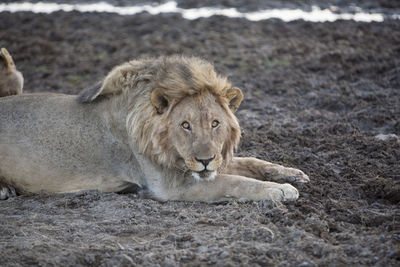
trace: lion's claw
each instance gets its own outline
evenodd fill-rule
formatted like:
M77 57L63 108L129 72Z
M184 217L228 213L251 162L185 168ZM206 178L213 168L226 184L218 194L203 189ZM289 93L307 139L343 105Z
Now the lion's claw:
M264 176L266 180L271 180L279 182L300 183L306 183L310 181L310 177L300 170L293 168L288 168L280 166L278 166L280 167L273 170L272 172L270 168L269 168L264 172Z
M298 183L308 183L310 180L309 176L305 174L305 173L300 170L292 169L297 171L297 174L295 176L291 176L287 178L292 178L293 180L293 182Z
M0 200L5 200L9 198L17 195L16 192L16 190L12 187L2 183L0 183Z

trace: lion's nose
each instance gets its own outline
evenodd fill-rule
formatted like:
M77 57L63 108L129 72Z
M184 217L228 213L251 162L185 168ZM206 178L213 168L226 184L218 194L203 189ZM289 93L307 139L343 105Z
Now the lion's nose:
M215 154L212 158L204 159L194 158L199 162L201 162L206 168L208 164L213 160L214 160L215 156Z

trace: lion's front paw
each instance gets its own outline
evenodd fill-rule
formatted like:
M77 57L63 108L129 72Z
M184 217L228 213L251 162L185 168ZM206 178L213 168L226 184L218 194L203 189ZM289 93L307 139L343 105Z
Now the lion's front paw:
M289 184L281 184L279 188L280 189L282 193L282 197L281 200L284 201L288 201L297 200L299 196L299 193L297 189L293 186Z
M310 181L309 177L302 171L298 169L292 168L288 168L280 166L277 168L270 169L272 168L268 166L269 167L265 169L264 174L264 178L268 180L273 180L279 182L301 183L306 183Z
M304 183L306 183L310 181L309 177L302 171L298 169L292 168L284 168L283 173L284 176L287 182Z
M9 198L10 197L16 196L16 190L12 187L3 183L0 183L0 200L5 200Z
M267 192L264 198L264 199L268 199L274 201L293 201L298 199L299 195L299 193L297 189L293 186L289 184L277 184L276 186L267 188Z

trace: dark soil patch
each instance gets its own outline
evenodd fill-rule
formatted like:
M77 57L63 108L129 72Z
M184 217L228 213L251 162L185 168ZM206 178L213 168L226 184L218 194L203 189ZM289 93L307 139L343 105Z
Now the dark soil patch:
M0 265L157 265L286 265L290 266L351 265L398 266L400 262L400 97L400 21L388 21L381 23L360 23L340 20L332 23L284 22L273 20L257 22L221 17L188 21L175 14L124 16L105 14L57 13L49 15L26 13L2 13L0 17L0 46L7 47L25 78L25 92L47 91L74 94L99 80L115 65L135 57L166 55L177 53L200 56L214 62L217 70L229 76L235 85L243 89L246 98L237 114L244 130L238 155L251 156L302 169L312 178L310 183L299 187L301 197L296 203L275 206L266 202L210 204L183 202L160 203L156 201L138 198L135 194L107 194L95 192L50 196L21 196L0 202ZM377 134L396 134L393 138L377 141Z

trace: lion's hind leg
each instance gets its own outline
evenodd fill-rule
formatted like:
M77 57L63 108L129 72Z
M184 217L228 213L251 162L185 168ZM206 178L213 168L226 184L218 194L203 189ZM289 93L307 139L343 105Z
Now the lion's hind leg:
M15 188L4 183L0 182L0 200L5 200L11 197L13 197L17 195Z

